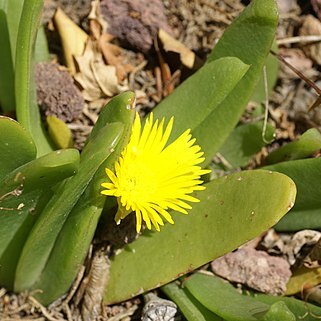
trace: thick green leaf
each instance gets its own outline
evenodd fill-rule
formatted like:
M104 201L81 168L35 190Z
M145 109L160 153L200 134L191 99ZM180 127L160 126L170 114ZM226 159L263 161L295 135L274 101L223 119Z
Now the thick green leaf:
M43 25L41 25L38 31L35 46L35 51L34 56L35 54L35 60L37 63L42 62L46 62L50 61L50 55L47 40L45 32L45 29Z
M252 297L243 295L237 292L233 286L219 278L213 275L207 275L199 273L195 273L183 283L190 292L197 300L211 311L229 321L256 321L262 319L265 314L269 310L270 306L253 299Z
M205 275L200 273L196 273L189 278L183 283L186 287L197 300L211 311L212 311L229 321L253 321L257 320L270 321L295 321L296 319L294 315L284 303L280 301L270 305L261 302L247 295L243 295L236 291L234 287L227 282L213 275Z
M279 66L279 62L277 58L271 54L269 54L266 59L264 65L266 66L267 82L268 95L271 93L277 81L278 75ZM255 89L254 88L253 94L250 100L258 103L262 103L266 99L266 95L265 88L263 72L262 71L262 75ZM278 50L276 42L274 41L272 46L272 50L275 52L279 51Z
M296 321L296 317L295 316L289 309L285 303L281 301L280 301L271 305L270 309L267 312L263 317L263 321L281 321L279 320L286 321Z
M132 115L132 111L135 107L136 98L134 92L128 91L120 94L112 98L108 103L103 109L100 114L98 119L89 136L86 142L87 143L94 139L102 128L107 124L116 122L127 123L129 115ZM127 108L127 112L123 111Z
M9 191L14 189L21 184L23 184L23 191L28 192L37 189L42 189L47 188L46 184L50 184L62 180L66 177L71 176L76 173L79 161L79 152L75 149L65 149L52 152L38 159L33 160L9 173L0 183L0 190L1 196ZM61 175L59 175L59 171L61 171Z
M71 130L68 127L65 122L53 115L51 115L46 118L48 126L48 133L50 137L56 146L60 149L73 147L73 139Z
M317 151L321 148L321 136L320 132L316 129L312 128L303 133L299 140L294 142L289 143L285 145L270 153L266 159L266 164L274 164L280 162L293 160L298 159L305 158L309 156Z
M15 101L14 78L14 72L13 61L11 53L11 49L9 33L8 26L7 16L4 10L1 1L0 4L0 60L0 71L1 69L0 78L0 103L1 109L5 112L11 111L15 109Z
M35 220L39 214L39 208L43 207L44 201L39 205L39 199L48 200L53 193L51 189L58 182L75 174L79 161L79 152L73 149L54 152L30 162L16 169L8 175L0 184L0 285L5 285L8 289L12 289L14 273L16 265L20 252L30 230ZM43 195L45 190L45 196Z
M207 64L182 84L169 96L162 101L153 111L155 118L161 119L163 116L168 120L174 115L175 121L172 131L171 139L175 139L187 129L189 128L193 131L199 126L201 126L204 121L211 113L226 97L234 88L247 71L249 67L237 58L233 58L227 57Z
M10 45L12 61L15 62L16 49L17 41L17 37L18 33L19 25L21 19L22 9L25 1L23 0L0 0L0 8L3 9L3 10L6 15L7 22L7 26L9 33L10 41ZM3 49L2 47L1 50Z
M18 123L12 119L5 117L0 117L0 181L13 170L22 165L32 160L36 157L36 148L32 139L29 133Z
M259 295L254 296L254 299L270 305L274 304L278 302L284 302L290 311L296 316L296 320L298 321L302 320L307 321L318 321L321 317L321 308L312 304L294 298L288 297L279 297L266 295L262 294L257 294ZM283 321L283 319L279 319Z
M278 19L276 4L274 0L254 0L226 30L210 55L208 59L208 63L227 56L236 57L245 63L251 66L247 73L226 98L203 122L200 126L193 130L193 135L206 154L210 155L207 159L208 163L211 157L216 153L237 123L253 93L255 87L262 74L262 69L274 38ZM190 104L185 110L185 114L192 107Z
M114 151L99 168L83 194L69 215L56 241L49 259L38 281L35 283L34 288L44 290L37 297L43 304L47 305L64 294L68 290L76 276L80 267L84 260L96 229L106 198L100 194L101 187L101 183L107 180L105 169L107 167L112 169L121 152L127 143L131 133L131 129L135 114L134 107L135 98L133 93L127 92L113 98L101 112L98 121L95 126L95 132L97 135L97 125L99 129L104 125L116 122L121 122L124 126L124 131ZM91 139L95 139L96 135L91 135Z
M241 125L235 128L219 150L220 153L229 164L234 168L244 166L246 166L250 160L256 153L260 151L265 144L262 137L263 126L263 122L255 122L257 123L252 123ZM271 125L267 124L265 139L269 141L273 138L274 129Z
M314 159L298 160L285 162L265 167L267 169L283 173L292 178L297 187L297 197L295 205L291 211L276 225L276 230L289 231L294 231L308 228L313 229L321 229L321 192L320 188L321 176L321 158L312 158Z
M164 284L234 249L272 226L290 209L294 202L296 191L293 181L281 174L259 171L246 171L221 178L206 184L206 190L195 193L200 202L194 205L188 216L173 212L175 225L166 224L159 233L145 230L139 238L127 246L113 257L111 263L110 276L105 295L106 303L120 302L130 297Z
M100 130L99 134L85 147L81 155L80 167L78 173L57 188L55 193L42 212L31 232L25 244L18 264L14 288L17 292L26 289L30 289L38 279L45 266L59 234L70 212L81 196L93 177L98 168L112 152L121 137L124 126L120 123L108 124Z
M44 155L53 149L44 130L36 100L36 91L34 83L32 60L33 56L33 47L35 42L44 0L29 0L24 2L17 39L17 45L15 69L15 79L16 109L17 119L30 133L37 147L38 156Z
M225 321L223 319L212 312L206 308L198 301L194 298L186 288L180 287L177 283L173 282L166 285L161 288L164 293L172 300L176 303L180 310L188 321Z

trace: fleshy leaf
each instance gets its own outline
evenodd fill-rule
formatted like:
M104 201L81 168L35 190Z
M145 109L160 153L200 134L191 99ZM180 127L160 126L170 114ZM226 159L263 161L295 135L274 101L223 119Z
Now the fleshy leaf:
M53 192L52 188L59 182L75 174L78 168L79 160L79 152L74 149L65 150L53 152L19 167L6 176L0 184L0 283L12 291L15 268L22 248L29 232L34 222L37 218L39 214L39 209L43 206L44 202L48 201Z
M48 131L49 135L55 144L59 149L64 148L68 148L73 147L73 139L72 134L70 130L66 124L61 120L55 116L53 115L52 115L47 117L48 129Z
M59 186L37 220L27 239L18 263L14 287L16 291L21 291L25 289L30 289L38 279L45 266L53 248L57 238L72 209L79 199L92 179L98 168L110 155L120 139L123 129L123 125L119 123L108 124L102 128L95 138L87 144L81 154L79 170L77 174Z
M41 156L53 150L51 143L43 127L38 106L36 102L36 91L33 72L33 50L40 21L40 18L44 2L44 0L27 0L29 1L24 1L17 38L17 46L15 64L15 87L16 109L17 120L28 130L32 137L37 148L37 155Z
M299 140L294 142L289 143L283 146L272 152L267 156L266 160L266 164L274 164L280 162L294 160L308 157L309 156L317 151L321 148L321 136L320 132L316 129L312 128L303 133Z
M231 321L256 321L263 318L270 306L255 300L251 297L239 294L232 285L213 275L205 275L200 273L196 273L189 278L184 283L184 284L193 296L202 304L210 310L225 319Z
M278 59L274 56L272 54L268 54L264 64L266 66L267 82L268 95L271 93L277 81L278 76L279 64ZM257 103L261 103L266 100L266 95L264 81L263 71L260 79L255 89L251 98L251 101L253 101ZM274 41L271 49L275 52L279 51L278 50L276 42Z
M277 8L274 0L262 1L252 1L249 5L241 14L226 30L208 58L209 63L220 58L228 56L238 58L245 63L251 66L246 74L226 98L204 121L201 126L198 126L193 132L194 137L208 156L207 161L209 162L212 156L217 152L239 120L250 99L257 84L262 74L262 69L272 44L275 34L278 19Z
M5 117L0 117L0 161L0 181L13 170L22 165L32 160L36 157L36 148L32 139L29 133L18 123L12 119Z
M258 122L254 123L244 124L239 126L234 129L221 148L220 148L219 152L230 165L234 168L243 166L247 165L253 155L260 151L265 144L262 137L263 126L263 122ZM268 142L273 138L274 128L269 124L267 124L267 128L265 134L265 138Z
M5 1L1 0L0 3L0 31L1 29L0 38L0 43L1 47L0 54L0 68L1 72L0 77L0 105L2 110L6 112L11 111L15 109L15 102L14 79L14 70L13 61L11 53L11 48L7 16L5 8L9 1Z
M120 302L138 294L166 283L232 250L271 227L292 207L295 199L296 189L292 180L281 174L258 170L256 171L246 171L221 178L205 184L206 190L194 194L201 201L195 204L187 216L173 212L175 225L165 224L160 234L146 231L136 240L114 256L111 261L110 277L105 294L106 303Z
M282 231L295 231L305 229L321 229L321 218L320 214L321 208L321 192L320 188L321 174L321 158L312 158L314 159L297 160L279 163L277 164L265 167L267 169L285 174L286 175L293 179L297 187L297 197L295 205L291 211L276 225L275 229Z
M101 183L106 180L105 167L112 168L127 142L131 133L131 129L135 114L134 107L135 97L133 92L125 92L113 98L100 113L99 119L95 125L94 134L89 137L88 144L99 135L99 131L104 125L114 123L120 123L124 125L124 130L120 139L112 154L102 163L81 197L69 215L56 241L53 249L45 267L33 288L42 290L42 294L37 294L37 299L46 305L63 295L68 290L77 274L80 267L84 260L89 248L99 220L106 198L100 194L101 188ZM59 276L54 283L52 280L54 275Z
M226 30L210 55L207 62L199 71L184 82L170 95L161 102L154 110L155 118L176 116L175 130L172 137L176 137L187 128L191 128L193 135L205 153L206 159L204 166L210 162L212 156L216 153L237 123L247 104L262 74L262 69L274 38L277 24L277 8L274 0L260 1L253 1ZM250 66L243 79L238 71L236 75L228 61L234 58L229 57L237 58ZM218 65L213 65L214 61Z
M237 58L226 57L207 64L177 87L173 93L162 101L153 111L156 120L161 118L170 119L174 114L175 120L175 126L172 130L172 139L176 138L184 132L189 127L192 131L199 126L201 126L204 121L211 113L226 97L234 88L247 71L249 67Z
M277 302L284 302L290 311L296 316L296 320L313 321L319 320L321 317L321 308L312 304L290 297L283 297L271 296L262 294L258 294L253 298L256 300L271 305ZM281 321L282 319L278 319Z
M255 321L259 320L268 321L276 321L280 320L285 321L295 321L296 319L294 315L284 303L280 301L275 303L270 306L257 300L252 297L238 293L232 285L225 281L213 275L206 275L199 273L197 273L188 278L184 285L197 300L211 311L219 315L229 321Z
M206 308L198 301L194 298L186 288L179 286L175 281L166 285L161 288L164 293L172 300L176 303L180 310L188 321L225 321L223 319L212 312Z

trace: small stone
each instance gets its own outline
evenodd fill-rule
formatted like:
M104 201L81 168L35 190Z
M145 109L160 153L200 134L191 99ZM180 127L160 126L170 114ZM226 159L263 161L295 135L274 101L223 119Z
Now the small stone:
M286 289L286 285L291 275L290 266L288 262L283 258L271 256L263 251L258 251L252 248L243 248L228 254L213 261L211 264L212 271L216 274L232 282L240 283L258 291L275 295L280 295L284 293Z
M84 100L79 89L76 87L70 74L59 65L55 63L40 63L36 65L37 102L45 116L53 115L66 122L70 122L74 119L78 118L82 111L84 106Z
M171 30L167 22L163 4L161 0L124 0L120 1L114 0L102 0L100 3L101 14L108 23L108 32L116 37L126 45L143 52L147 52L153 47L153 40L157 35L158 29L163 29L171 34Z

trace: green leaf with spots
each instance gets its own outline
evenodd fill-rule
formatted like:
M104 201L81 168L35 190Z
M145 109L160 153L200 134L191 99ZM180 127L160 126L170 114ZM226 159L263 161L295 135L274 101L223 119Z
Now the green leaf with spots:
M112 257L109 280L105 294L105 300L108 304L122 301L140 293L167 283L192 270L236 248L240 245L258 235L272 226L289 210L295 199L296 189L293 181L286 176L281 174L258 170L237 173L215 180L205 185L207 189L194 194L201 201L195 204L187 216L173 212L174 225L166 224L160 232L151 232L146 230L139 238Z

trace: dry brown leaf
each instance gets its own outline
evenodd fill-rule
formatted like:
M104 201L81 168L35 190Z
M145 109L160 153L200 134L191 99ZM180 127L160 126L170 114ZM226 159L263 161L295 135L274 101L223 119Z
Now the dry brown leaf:
M128 73L132 71L134 68L134 66L124 62L123 49L116 45L109 42L114 38L111 35L106 33L106 34L101 35L99 42L100 48L105 59L107 63L108 64L116 67L116 72L119 82L123 81L126 77Z
M90 22L90 29L91 33L94 37L94 38L98 40L103 33L105 33L108 27L108 23L106 21L102 16L100 12L99 0L95 0L91 2L91 11L89 15L88 14L88 18Z
M299 33L301 36L312 35L321 35L321 22L316 18L311 15L308 15L304 21ZM321 44L320 42L318 43L314 43L306 45L303 49L307 56L308 56L321 66Z
M88 17L90 22L90 27L91 33L96 40L107 64L116 67L116 74L119 82L123 82L128 73L132 71L134 67L130 64L124 63L123 49L116 45L111 43L114 37L110 34L106 33L107 28L108 24L101 14L100 11L99 0L92 1L92 9Z
M59 8L58 8L54 16L54 23L57 29L61 39L65 61L67 66L69 70L72 75L76 73L76 68L73 57L77 55L82 55L84 51L86 42L89 36L80 28Z
M174 52L180 55L180 59L183 65L191 69L194 67L196 61L196 57L195 53L186 47L185 45L174 38L161 28L158 33L159 38L162 43L164 50L167 51Z
M288 283L287 284L287 289L285 294L288 295L293 295L305 289L312 288L312 287L321 283L321 268L311 269L307 268L304 266L300 268L296 270L295 270Z
M320 20L321 18L321 1L319 0L311 0L311 2L313 9L317 15Z
M79 70L79 71L74 78L80 84L83 89L83 96L88 101L94 101L104 97L110 97L123 91L128 89L127 84L120 85L116 73L116 68L113 66L106 65L104 61L101 53L97 47L97 43L90 40L87 43L84 55L75 57Z
M156 51L160 67L157 66L154 71L156 80L156 82L158 97L155 96L154 99L159 102L161 98L164 97L168 96L174 89L174 84L172 81L172 75L171 70L169 66L165 60L160 49L159 48L157 38L154 42L155 51Z

